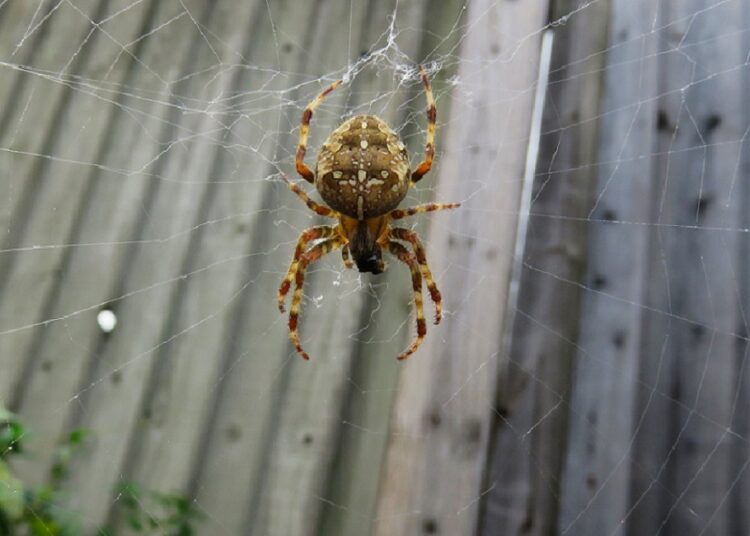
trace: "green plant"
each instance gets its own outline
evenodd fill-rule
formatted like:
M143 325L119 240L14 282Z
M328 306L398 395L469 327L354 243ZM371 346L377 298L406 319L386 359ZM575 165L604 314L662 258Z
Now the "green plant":
M0 405L0 536L76 536L82 534L77 513L57 505L63 502L61 487L66 476L71 462L90 434L87 430L74 429L56 449L47 484L30 487L14 475L9 461L11 457L25 455L25 442L29 434L17 416ZM121 483L116 490L123 505L124 518L129 528L136 533L154 536L191 536L196 533L194 526L203 516L186 497L176 494L168 494L141 489L134 483ZM116 534L115 529L99 529L96 534L103 536Z
M181 495L142 490L133 482L124 482L118 486L119 498L124 506L126 520L129 527L135 532L162 536L192 536L195 532L194 524L205 516L185 497Z
M37 486L29 486L13 475L9 462L10 458L25 454L24 443L27 432L18 417L0 406L0 534L12 536L18 534L34 536L72 536L80 533L76 516L68 510L57 506L60 501L60 484L66 473L70 460L87 435L85 431L75 429L56 450L48 484Z

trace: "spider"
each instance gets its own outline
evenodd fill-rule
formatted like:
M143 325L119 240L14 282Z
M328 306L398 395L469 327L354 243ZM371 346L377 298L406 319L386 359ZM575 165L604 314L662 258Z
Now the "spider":
M298 319L305 273L308 266L330 252L341 248L344 265L351 269L356 264L359 271L378 274L386 270L381 251L386 250L410 268L416 313L417 335L413 342L397 359L404 360L418 349L426 334L422 294L423 276L435 307L435 325L441 321L441 296L427 264L424 247L417 234L410 229L391 227L390 222L420 213L456 208L461 203L427 204L402 209L396 208L409 191L430 169L433 161L437 111L429 80L423 66L418 66L426 95L428 124L424 159L411 174L407 152L399 136L381 119L373 115L358 115L346 121L333 131L324 143L318 155L315 173L304 164L310 122L313 114L324 98L340 85L341 79L335 82L317 96L305 109L302 115L298 147L296 153L296 171L307 181L313 184L328 206L315 203L298 185L281 175L291 190L315 213L338 220L337 225L322 225L305 229L299 238L291 264L278 292L278 305L280 312L285 312L285 299L293 281L296 285L289 315L290 337L298 353L306 360L310 357L302 348L298 333ZM401 241L411 245L412 253Z

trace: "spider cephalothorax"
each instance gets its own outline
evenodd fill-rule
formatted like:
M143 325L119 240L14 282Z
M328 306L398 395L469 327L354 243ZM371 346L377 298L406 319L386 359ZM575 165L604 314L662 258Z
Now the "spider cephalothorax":
M317 214L338 219L338 225L313 227L304 231L299 239L292 263L279 289L278 307L283 313L285 297L294 281L295 287L289 319L290 338L303 358L309 359L308 354L302 349L297 330L298 318L306 267L329 252L341 247L344 262L348 268L353 267L350 254L360 272L381 273L386 269L381 255L384 249L406 264L411 271L417 320L417 337L407 350L397 358L404 359L416 351L426 334L422 295L422 277L424 277L436 310L435 325L441 321L441 297L428 267L423 246L416 233L408 229L390 227L390 221L419 213L459 207L459 203L421 205L403 209L396 208L406 195L409 188L430 170L434 153L436 108L428 78L420 65L421 76L427 98L428 125L425 157L414 172L410 172L408 155L401 139L384 121L373 115L360 115L349 119L332 132L320 149L314 174L304 163L309 126L314 111L326 96L340 84L340 80L332 84L307 106L303 113L296 159L296 169L301 176L314 185L328 206L320 205L309 198L301 188L284 177L292 190ZM402 243L410 244L413 254Z

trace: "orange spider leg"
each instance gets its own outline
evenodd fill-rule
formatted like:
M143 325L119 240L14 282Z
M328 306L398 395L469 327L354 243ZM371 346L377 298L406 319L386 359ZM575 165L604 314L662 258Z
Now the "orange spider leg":
M338 80L330 85L328 88L323 91L307 106L303 112L300 128L299 142L296 154L296 170L304 179L311 183L314 183L314 174L304 162L304 157L306 152L310 121L315 110L319 106L326 96L332 92L342 81Z
M436 325L440 323L442 316L442 302L441 295L433 278L427 262L424 246L421 242L416 232L402 228L391 228L390 233L391 237L409 242L412 246L418 263L420 267L432 300L435 306L435 319L434 324Z
M344 264L347 269L352 269L354 266L354 264L350 257L350 251L349 246L348 244L343 246L342 251L342 259Z
M390 241L388 244L389 251L401 261L409 266L411 272L416 312L417 336L408 349L398 356L398 360L404 360L416 351L421 344L426 334L426 324L423 311L422 284L422 276L417 262L414 256L402 245L396 242Z
M394 209L389 214L392 220L396 220L422 213L451 209L460 207L460 203L430 203L402 209Z
M336 233L335 228L330 226L319 226L312 227L303 231L299 238L294 255L286 276L282 281L278 293L278 307L282 314L285 310L285 299L299 266L300 260L308 243L315 240L325 238L329 238Z
M321 205L314 201L296 184L290 181L290 180L285 174L281 174L282 178L293 192L314 212L322 216L336 218L336 212L328 207Z
M337 237L325 241L315 246L301 256L295 275L296 281L296 285L293 297L289 317L289 324L290 338L296 349L303 359L309 360L309 356L302 348L298 333L298 319L302 296L302 289L304 282L304 276L307 266L316 261L328 253L343 245L342 239Z
M412 182L416 183L430 170L434 155L434 141L436 129L436 125L437 111L430 83L424 68L420 65L419 67L421 79L424 86L427 100L427 116L428 120L425 151L425 157L412 174L411 178Z

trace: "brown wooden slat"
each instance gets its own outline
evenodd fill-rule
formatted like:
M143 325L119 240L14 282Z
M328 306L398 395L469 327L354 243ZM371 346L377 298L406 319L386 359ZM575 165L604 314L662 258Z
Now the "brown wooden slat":
M375 530L376 534L416 534L426 530L446 534L469 534L474 530L481 493L482 474L500 351L499 331L503 325L519 199L533 99L533 85L536 78L541 34L547 12L547 2L497 3L471 2L467 16L469 31L462 45L458 85L452 107L442 172L447 179L438 183L437 201L465 200L465 205L453 214L439 216L441 225L432 227L430 235L430 262L445 269L442 279L445 308L451 312L425 343L425 348L405 363L397 396ZM487 275L480 281L475 274Z
M507 368L500 383L487 480L497 485L486 495L481 534L544 535L554 533L559 505L559 485L567 433L570 380L579 328L579 303L584 293L575 283L582 283L586 261L588 221L595 168L600 95L602 88L604 54L598 53L606 48L608 3L602 1L571 16L564 25L554 26L554 40L532 199L516 308ZM554 3L551 20L570 14L583 3L579 0L562 0Z

